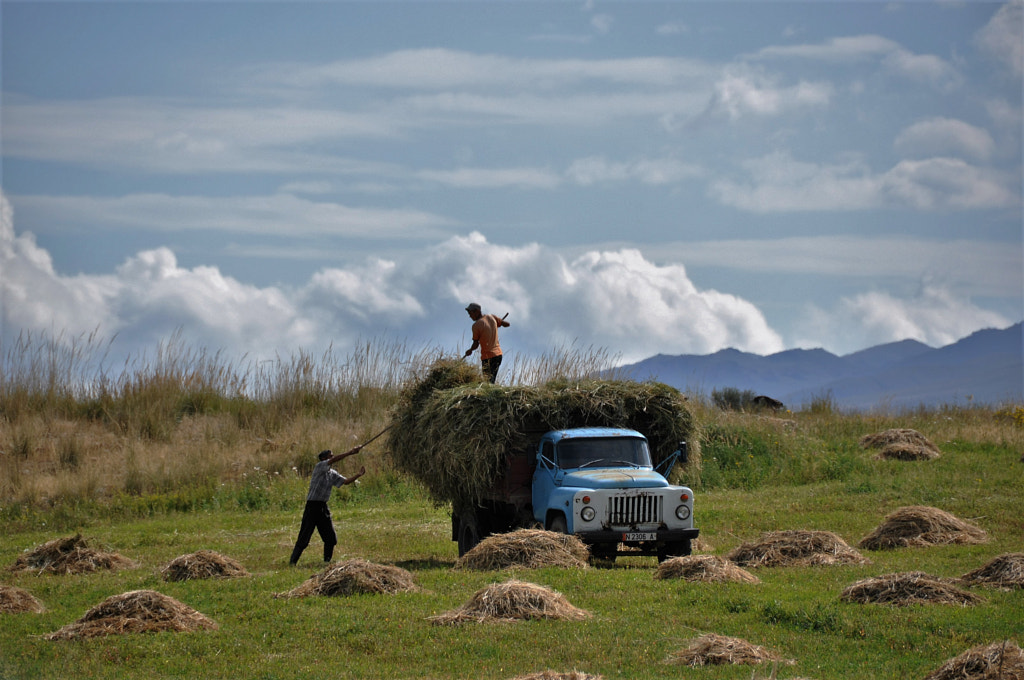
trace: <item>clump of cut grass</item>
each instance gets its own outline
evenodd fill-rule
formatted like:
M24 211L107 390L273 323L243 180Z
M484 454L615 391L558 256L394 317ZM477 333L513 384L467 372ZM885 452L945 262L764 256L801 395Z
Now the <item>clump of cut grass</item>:
M1009 589L1017 589L1024 588L1024 553L1007 553L998 556L979 568L969 572L960 577L960 581L968 585L977 585Z
M98 550L90 547L85 539L79 533L74 536L51 540L20 556L9 569L14 572L33 572L72 575L106 570L115 571L136 566L135 562L117 553Z
M318 596L347 596L361 594L394 594L402 592L416 592L420 590L410 572L397 566L372 563L362 559L353 559L331 565L302 584L288 592L276 594L275 597L288 598Z
M42 602L25 589L7 585L0 585L0 613L44 613L45 607Z
M689 465L700 466L694 431L696 426L683 394L665 384L596 380L556 380L537 387L516 386L508 387L481 382L478 374L461 360L441 359L422 377L410 383L400 395L388 435L387 447L397 467L423 483L436 503L464 507L481 500L504 471L511 451L525 452L545 431L584 426L605 426L633 428L648 437L655 465L675 451L681 441L692 441Z
M566 568L589 568L589 550L577 536L536 529L521 529L508 533L488 536L455 562L455 568L485 571L518 567L531 569L551 566Z
M217 629L218 624L199 612L173 598L152 590L137 590L110 597L88 611L79 620L43 637L48 640L62 640L83 639L131 633L174 632L186 632Z
M759 578L727 559L711 555L692 555L667 559L659 565L654 575L654 579L680 579L692 582L732 582L756 584L761 582Z
M890 574L858 581L844 589L841 596L841 601L863 604L881 604L897 606L907 606L917 604L941 604L965 606L977 604L985 600L981 596L958 588L947 580L941 579L923 572L916 571Z
M585 610L573 606L563 595L544 586L512 579L503 583L491 585L476 592L468 602L458 608L429 619L436 625L457 625L468 623L511 622L525 620L548 619L576 621L587 619L592 615Z
M979 544L987 541L988 537L985 531L958 518L947 512L936 508L924 506L907 506L898 509L884 518L883 522L871 533L860 541L857 547L869 550L881 550L912 546L924 546L954 544Z
M199 579L220 578L232 578L245 577L250 575L243 565L236 560L210 550L202 550L177 557L162 569L162 576L165 581L183 581Z
M934 460L940 457L940 453L928 447L917 444L902 442L887 444L873 457L877 460L892 460L913 462L914 461L925 461Z
M861 447L867 449L882 449L895 444L906 444L927 449L937 454L941 453L937 446L920 432L910 428L892 428L880 432L862 436L858 442Z
M1024 652L1012 639L985 645L978 645L949 660L935 671L926 676L923 680L1024 680Z
M846 564L866 564L871 562L837 535L827 531L787 530L783 531L765 533L758 540L744 543L730 552L726 557L738 565L748 567L823 566Z
M603 676L590 674L574 670L567 672L559 672L548 670L514 677L512 680L603 680Z
M708 633L694 639L686 649L671 654L667 663L680 664L692 667L733 664L744 665L756 665L767 662L781 662L787 664L796 663L791 660L785 660L778 653L738 638Z

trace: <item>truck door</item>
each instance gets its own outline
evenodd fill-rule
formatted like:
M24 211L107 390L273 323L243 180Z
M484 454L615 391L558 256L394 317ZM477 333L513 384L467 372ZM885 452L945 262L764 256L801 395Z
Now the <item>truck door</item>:
M543 440L539 448L532 486L532 503L534 519L543 525L545 524L549 497L557 484L556 477L560 471L556 467L554 460L554 446L551 440Z

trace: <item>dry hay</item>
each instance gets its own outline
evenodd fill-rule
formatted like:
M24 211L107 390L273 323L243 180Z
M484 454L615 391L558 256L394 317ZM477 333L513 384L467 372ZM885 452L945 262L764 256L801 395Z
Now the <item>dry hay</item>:
M986 645L979 645L949 660L938 669L926 676L924 680L1024 680L1024 653L1011 639Z
M905 442L898 442L885 445L874 457L877 460L920 461L933 460L939 458L941 454L937 451L931 448L917 444Z
M179 556L162 569L162 573L164 581L184 581L196 579L245 577L251 575L240 562L210 550L201 550L190 554Z
M840 536L828 531L788 530L764 533L757 541L744 543L730 552L726 557L740 566L749 567L811 566L825 566L843 564L868 564L870 561L848 545Z
M900 547L954 544L975 544L987 542L988 538L985 531L959 519L945 511L925 506L907 506L898 509L884 518L884 522L870 534L860 541L857 547L870 550L882 550Z
M511 680L603 680L603 676L590 674L574 670L569 672L558 672L549 670L545 670L540 672L515 677Z
M512 579L503 583L490 585L476 592L468 602L460 607L429 619L436 625L456 625L464 623L505 622L539 619L582 620L591 617L590 613L574 606L561 594L543 586Z
M959 579L963 583L969 585L980 585L1001 588L1024 588L1024 553L1007 553L998 556L983 566L964 575Z
M928 449L936 454L941 453L937 446L926 437L915 430L907 428L899 428L882 431L878 433L866 435L860 438L859 443L862 448L871 449L885 449L888 445L905 444Z
M89 610L77 621L43 637L48 640L84 639L118 634L171 631L176 632L188 632L203 629L215 629L219 626L211 619L175 599L152 590L136 590L111 597Z
M667 559L659 565L654 575L654 579L681 579L692 582L734 582L755 584L760 583L760 579L727 559L711 555L692 555Z
M275 597L344 596L363 594L393 594L403 592L417 592L421 589L415 584L412 574L406 570L396 566L377 564L361 559L352 559L344 562L333 564L290 591L275 595Z
M0 585L0 613L43 613L45 608L41 601L36 598L26 590L14 586Z
M105 570L115 571L122 568L128 568L136 566L133 561L117 553L108 553L91 548L79 533L75 536L51 540L18 557L14 565L9 568L11 572L21 572L34 571L40 573L67 574L79 574Z
M685 404L686 398L676 389L660 383L598 380L553 380L541 386L503 386L482 382L479 370L460 359L438 359L421 378L414 378L400 394L392 418L386 446L397 468L421 481L436 503L464 507L484 498L488 490L506 471L510 452L527 452L545 431L584 426L607 426L632 428L648 437L653 463L657 464L677 450L680 441L689 441L690 465L700 465L693 416Z
M897 606L906 606L916 604L947 604L964 606L973 605L983 601L982 597L956 587L947 579L941 579L923 572L904 572L860 580L844 589L841 596L841 601L863 604L885 604Z
M669 663L683 664L692 667L732 664L755 665L770 661L794 664L793 660L785 660L778 654L761 646L755 645L741 639L709 633L694 639L687 649L674 652L669 659Z
M712 552L714 549L713 545L701 537L691 540L691 548L692 552Z
M589 566L589 550L577 536L536 529L521 529L510 533L493 535L485 538L456 562L455 568L486 571L517 567L527 568L556 567L580 567L585 568Z

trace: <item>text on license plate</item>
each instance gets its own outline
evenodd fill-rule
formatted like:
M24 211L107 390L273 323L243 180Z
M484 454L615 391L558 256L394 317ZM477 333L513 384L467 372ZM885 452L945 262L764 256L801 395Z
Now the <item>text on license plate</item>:
M624 532L622 535L622 542L647 541L652 541L657 539L657 535L656 532Z

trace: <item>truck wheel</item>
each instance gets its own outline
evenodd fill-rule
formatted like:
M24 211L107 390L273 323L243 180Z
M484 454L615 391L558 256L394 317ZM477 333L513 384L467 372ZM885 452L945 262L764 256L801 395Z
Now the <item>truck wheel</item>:
M458 547L459 557L463 556L480 542L480 538L479 527L476 513L472 511L465 511L460 516L458 536Z
M660 563L673 557L687 556L691 554L691 541L688 539L680 541L667 543L663 546L658 548L658 562Z
M559 533L568 534L566 518L562 514L553 515L548 528L549 531Z

